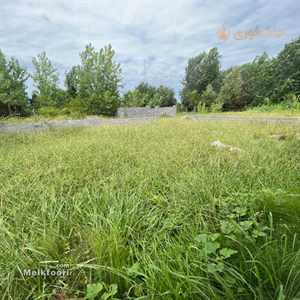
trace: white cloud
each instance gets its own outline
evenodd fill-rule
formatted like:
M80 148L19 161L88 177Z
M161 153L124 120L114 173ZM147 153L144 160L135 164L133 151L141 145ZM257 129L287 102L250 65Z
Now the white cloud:
M156 84L167 84L178 91L184 72L184 68L188 58L217 45L222 55L222 62L225 67L250 60L264 51L274 55L282 48L285 43L300 34L297 15L300 5L295 1L290 0L282 1L266 1L262 0L250 1L235 0L214 2L205 0L175 0L171 2L167 0L82 0L78 1L56 0L49 1L31 0L16 0L12 1L0 0L1 7L0 16L0 47L7 55L18 57L30 68L31 57L45 50L62 74L73 65L79 62L79 53L87 43L91 42L99 48L110 42L116 50L118 60L122 63L124 82L125 87L132 87L144 79ZM216 31L222 24L226 24L232 31L253 29L257 26L261 28L268 28L284 31L284 35L281 39L269 38L257 38L251 41L237 41L232 38L226 42L222 43L217 38Z

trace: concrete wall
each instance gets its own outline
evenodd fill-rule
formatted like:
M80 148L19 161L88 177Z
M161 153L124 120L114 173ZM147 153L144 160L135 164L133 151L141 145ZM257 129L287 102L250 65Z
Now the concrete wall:
M119 117L126 118L147 117L158 117L164 115L171 116L175 116L176 114L176 104L175 106L169 107L157 107L153 108L149 107L122 107L118 109L117 116Z

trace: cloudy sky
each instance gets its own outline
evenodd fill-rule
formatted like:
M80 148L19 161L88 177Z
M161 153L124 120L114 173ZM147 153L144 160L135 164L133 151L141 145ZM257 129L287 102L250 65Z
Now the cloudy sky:
M276 55L285 43L300 36L300 23L299 19L300 1L294 0L274 1L254 0L209 1L204 0L78 0L74 1L64 0L0 0L0 47L6 55L18 58L28 69L32 71L32 57L45 50L60 73L62 81L65 72L73 65L79 63L79 53L89 41L98 49L111 42L117 54L116 59L122 64L124 89L132 88L143 79L155 85L165 84L179 92L187 59L213 47L218 47L222 56L222 67L226 68L232 65L246 62L265 51L272 56ZM219 39L225 35L217 35L223 27L228 34L225 40ZM249 32L255 33L250 39Z

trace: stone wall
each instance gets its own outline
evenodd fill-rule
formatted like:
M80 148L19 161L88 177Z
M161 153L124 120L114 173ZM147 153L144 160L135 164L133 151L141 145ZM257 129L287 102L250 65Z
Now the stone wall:
M175 116L176 114L176 104L175 106L169 107L157 107L153 108L149 107L122 107L118 109L117 116L123 118L127 118L148 117L157 117L165 115L168 116Z

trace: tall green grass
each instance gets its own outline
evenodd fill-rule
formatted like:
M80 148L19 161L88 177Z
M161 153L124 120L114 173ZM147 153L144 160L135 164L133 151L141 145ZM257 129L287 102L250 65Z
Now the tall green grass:
M283 101L279 103L275 104L276 103L270 104L266 104L259 106L257 106L247 110L249 112L253 112L253 113L257 112L262 113L264 112L269 113L282 113L295 114L300 113L300 102L297 100L293 100L295 101Z
M1 299L68 299L73 298L108 299L295 299L300 297L300 253L299 249L300 217L300 150L299 127L231 122L198 122L180 119L163 119L150 124L42 131L38 133L4 134L0 135L0 291ZM57 264L67 264L72 272L69 276L61 277L23 276L23 269L45 269ZM215 139L243 149L239 154L213 148L210 144ZM286 135L286 139L279 141L271 136L278 133Z

